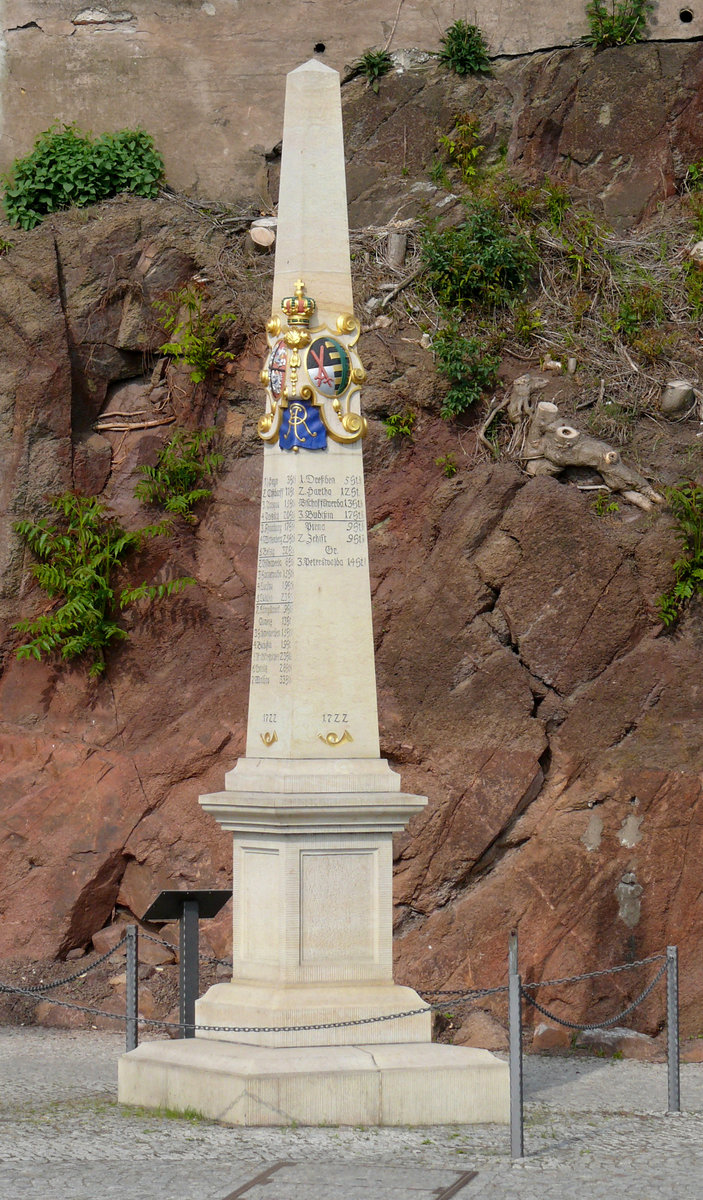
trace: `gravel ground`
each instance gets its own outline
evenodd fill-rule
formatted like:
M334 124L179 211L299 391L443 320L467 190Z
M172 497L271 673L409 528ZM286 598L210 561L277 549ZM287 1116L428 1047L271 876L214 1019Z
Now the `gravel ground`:
M493 1200L619 1200L626 1191L638 1200L699 1200L703 1194L703 1064L682 1066L682 1115L666 1115L666 1066L632 1061L527 1056L525 1060L526 1116L526 1159L510 1161L508 1129L496 1126L401 1129L236 1129L118 1106L116 1102L116 1061L125 1046L121 1034L4 1027L0 1029L0 1200L223 1200L408 1200L489 1197Z

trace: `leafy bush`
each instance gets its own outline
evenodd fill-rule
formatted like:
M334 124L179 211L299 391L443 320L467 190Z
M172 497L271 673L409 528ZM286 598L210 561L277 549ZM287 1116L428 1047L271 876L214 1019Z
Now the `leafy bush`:
M515 336L522 342L529 343L534 335L544 330L544 323L542 313L539 308L531 308L528 304L521 303L515 308L514 327Z
M206 450L217 434L217 429L210 429L190 432L183 430L177 431L159 453L155 467L141 465L138 469L144 478L135 487L135 496L146 504L160 506L166 513L182 517L187 523L194 524L198 521L192 509L196 503L211 496L211 489L202 486L207 477L211 479L224 460L221 453Z
M58 651L65 660L87 656L91 662L89 674L94 677L105 670L105 651L113 642L127 639L129 635L117 622L117 614L141 599L155 600L175 593L196 581L186 576L155 586L144 583L115 595L114 575L129 555L141 546L144 539L164 532L163 527L154 526L131 532L125 530L97 498L67 493L51 499L51 506L60 517L58 525L47 520L17 522L14 527L38 560L31 570L43 590L59 605L35 618L20 621L13 628L30 636L30 640L17 649L17 658L42 658Z
M440 41L439 61L459 75L490 73L490 62L484 36L478 27L459 19L454 22L445 32Z
M447 420L463 413L486 391L491 389L495 384L500 363L500 358L487 352L478 337L462 337L454 324L436 335L433 346L437 359L439 372L449 381L451 386L444 399L440 415Z
M374 92L378 95L379 89L379 78L389 73L393 66L393 61L389 53L385 50L376 50L370 47L350 66L353 72L364 76Z
M542 190L549 221L552 226L557 229L561 226L567 213L572 205L571 197L566 188L546 178Z
M74 124L61 127L55 126L39 135L30 154L15 161L9 174L2 177L5 188L4 209L11 223L24 229L33 228L49 213L75 205L79 207L98 202L124 191L147 197L157 196L165 165L150 135L143 130L123 130L114 134L106 133L95 139L83 133Z
M678 523L678 535L682 545L683 555L673 563L675 582L673 588L659 598L657 605L660 617L664 626L670 626L678 620L684 607L694 594L703 594L703 487L689 479L674 487L666 489L666 497L670 508Z
M488 201L476 200L469 205L467 219L461 226L436 233L427 233L422 240L422 253L427 269L428 282L440 303L450 309L477 302L485 305L501 303L525 289L534 260L533 252L526 238L505 228L499 209Z
M156 302L154 306L162 316L162 324L165 331L172 338L159 347L160 353L174 357L191 368L190 377L194 383L202 382L213 368L234 357L230 352L222 350L218 344L218 337L223 326L236 320L235 314L231 313L209 316L203 310L204 297L202 291L192 286L186 286L169 294L165 300Z
M653 0L591 0L586 9L589 26L589 32L583 40L598 50L614 46L633 44L641 40L650 14L654 6Z

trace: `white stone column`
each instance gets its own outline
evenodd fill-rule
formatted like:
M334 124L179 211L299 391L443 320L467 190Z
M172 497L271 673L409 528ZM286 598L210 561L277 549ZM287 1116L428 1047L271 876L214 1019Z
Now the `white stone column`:
M359 1040L359 1027L302 1031L295 1026L330 1023L415 1009L418 1016L367 1025L363 1035L373 1042L430 1041L430 1015L415 991L394 986L392 975L392 834L427 803L425 798L401 794L399 777L380 759L358 385L362 377L352 346L359 327L353 316L339 76L315 60L288 75L271 330L271 364L279 347L287 365L276 383L268 372L268 411L274 432L265 442L260 533L246 755L226 776L224 792L202 797L200 804L234 835L234 955L232 984L217 984L198 1002L198 1021L209 1025L288 1026L280 1033L215 1034L220 1039L270 1045L350 1044ZM282 446L273 423L307 388L323 410L325 449ZM319 371L321 337L348 361L339 400L316 386L333 376ZM343 403L359 420L349 433L339 421ZM285 325L294 333L289 347L285 342ZM308 316L297 311L314 304Z

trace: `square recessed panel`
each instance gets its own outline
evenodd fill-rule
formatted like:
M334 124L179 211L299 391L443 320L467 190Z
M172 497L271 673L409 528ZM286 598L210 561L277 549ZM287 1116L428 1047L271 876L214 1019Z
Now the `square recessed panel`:
M300 874L300 960L303 965L338 963L367 963L376 961L378 950L378 870L376 849L341 851L301 851Z

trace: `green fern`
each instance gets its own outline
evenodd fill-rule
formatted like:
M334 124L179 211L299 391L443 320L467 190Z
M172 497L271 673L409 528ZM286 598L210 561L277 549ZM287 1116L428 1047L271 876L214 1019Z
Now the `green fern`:
M126 531L96 497L87 497L68 492L51 499L50 504L59 517L59 524L51 524L47 518L34 522L26 520L17 522L13 527L39 561L32 566L32 572L39 585L54 604L49 612L17 622L12 628L30 638L15 651L19 659L42 658L57 653L66 661L86 656L90 661L89 675L95 678L105 670L105 653L113 643L127 639L129 635L117 622L118 613L141 599L153 600L177 593L196 581L187 576L154 586L143 583L136 588L123 590L118 599L115 595L114 575L131 553L138 549L146 538L163 533L164 525L147 526L135 532Z
M186 286L171 293L162 301L155 302L154 307L161 314L163 329L170 338L158 348L161 353L177 359L191 368L190 379L196 383L202 382L211 370L234 358L233 354L220 348L218 342L222 327L236 319L235 313L227 313L208 316L203 309L204 297L202 291L193 286Z
M191 525L198 522L192 508L199 502L212 496L211 490L203 486L204 480L212 478L223 462L223 456L219 452L206 449L217 435L217 429L211 428L195 431L177 430L159 453L155 467L143 465L138 468L143 477L135 489L135 496L145 504L162 507L168 515L180 517Z
M673 564L675 582L673 587L659 598L657 606L662 623L667 627L673 625L680 617L684 608L694 595L703 593L703 487L693 481L687 481L666 490L666 497L670 508L678 524L678 535L682 545L683 554Z

